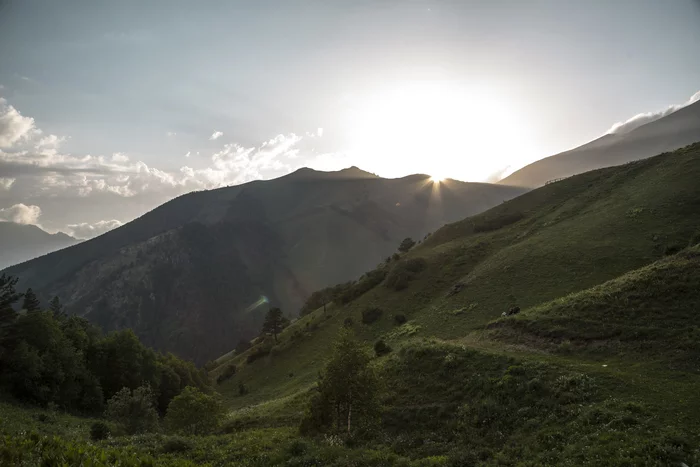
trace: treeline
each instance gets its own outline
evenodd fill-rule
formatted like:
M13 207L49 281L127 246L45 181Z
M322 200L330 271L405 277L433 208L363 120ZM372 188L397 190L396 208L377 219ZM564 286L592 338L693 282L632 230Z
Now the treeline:
M161 415L165 414L170 401L182 392L185 387L194 386L208 393L211 389L206 373L196 368L193 363L182 360L171 354L163 355L143 345L131 330L118 331L103 335L100 329L79 316L66 316L57 298L53 299L48 310L43 309L30 288L24 295L15 290L17 279L3 275L0 278L0 386L18 399L42 406L53 405L69 410L76 410L89 413L100 413L104 411L106 402L125 387L131 390L146 386L151 388L154 405ZM15 308L21 299L22 303L19 313Z

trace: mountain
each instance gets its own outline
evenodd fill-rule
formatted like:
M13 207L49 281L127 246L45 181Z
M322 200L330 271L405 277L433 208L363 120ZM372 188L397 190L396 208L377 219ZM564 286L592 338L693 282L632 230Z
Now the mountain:
M0 244L2 247L0 250L0 269L14 265L78 243L80 241L61 232L50 234L35 225L27 225L0 221Z
M372 365L387 383L380 426L366 449L382 449L417 461L440 456L443 465L601 465L657 465L692 464L700 442L700 402L694 395L700 385L700 348L698 344L700 252L700 143L673 152L619 166L590 171L538 188L477 215L444 226L400 258L376 267L386 278L347 303L337 300L298 319L280 334L278 343L261 338L247 351L221 356L209 373L216 377L235 365L236 374L217 386L231 408L236 427L296 430L317 393L315 385L340 329L349 328L368 346L383 341ZM392 278L406 277L400 288ZM517 307L523 311L503 317Z
M591 142L577 148L537 161L522 168L500 181L499 183L513 186L534 187L542 186L549 181L600 168L612 166L652 156L663 152L672 151L690 144L700 141L700 101L699 101L662 118L639 127L627 133L617 134L607 134Z
M522 193L523 189L504 186L453 181L432 183L427 175L414 175L398 179L383 179L354 167L334 173L303 169L275 180L250 182L244 185L192 193L176 198L126 225L68 249L14 267L4 272L20 278L19 288L31 286L45 299L57 295L72 313L79 313L107 330L132 327L145 344L203 362L231 348L239 339L257 336L267 306L280 306L286 314L295 316L308 295L319 288L356 278L395 251L402 238L409 236L419 239L442 225L489 208Z

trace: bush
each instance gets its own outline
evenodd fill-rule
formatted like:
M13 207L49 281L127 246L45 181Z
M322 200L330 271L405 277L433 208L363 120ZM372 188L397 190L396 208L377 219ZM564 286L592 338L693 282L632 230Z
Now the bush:
M405 316L406 315L400 314L396 314L398 315L394 315L394 323L399 326L405 323L407 320Z
M385 278L387 273L385 268L379 268L365 273L361 279L355 283L351 283L345 286L344 290L339 294L338 298L342 304L347 304L364 294L382 282Z
M371 324L377 321L381 317L382 313L381 309L375 307L371 307L366 309L362 311L362 322L367 325Z
M494 218L481 220L474 224L474 232L477 233L494 231L519 221L525 217L523 213L519 212L512 213L507 213Z
M235 375L237 369L235 364L229 364L224 370L217 378L217 384L220 384L229 379Z
M201 435L211 433L219 427L225 415L225 411L219 400L212 396L203 393L197 388L188 386L177 396L170 403L165 419L166 425L171 431L188 435Z
M406 237L400 244L398 248L400 252L404 253L410 250L416 243L414 240L409 237Z
M238 390L240 397L249 393L249 389L248 388L243 382L239 382Z
M106 413L108 419L113 421L123 428L126 433L132 434L157 431L158 427L158 416L153 404L154 400L153 392L149 386L143 386L136 389L132 392L129 388L123 388L118 392L108 401Z
M106 439L110 436L111 432L110 428L106 422L100 421L96 421L91 425L90 430L90 437L93 441L97 441Z
M354 320L350 317L346 317L344 320L343 324L345 328L349 328L353 326L354 324Z
M379 357L380 357L389 353L392 351L392 348L388 345L382 340L380 339L374 344L374 348L375 354Z
M253 363L253 362L270 354L270 348L263 347L259 347L256 349L247 356L246 361L248 364Z
M385 285L388 287L397 291L402 290L408 287L410 281L427 266L427 262L422 258L411 258L411 259L400 261L395 264L387 275Z
M673 255L681 251L682 247L680 245L673 243L675 244L670 244L666 246L664 253L666 256Z
M169 437L164 443L161 449L162 452L166 454L175 453L183 453L191 450L194 446L193 442L187 438L179 437Z

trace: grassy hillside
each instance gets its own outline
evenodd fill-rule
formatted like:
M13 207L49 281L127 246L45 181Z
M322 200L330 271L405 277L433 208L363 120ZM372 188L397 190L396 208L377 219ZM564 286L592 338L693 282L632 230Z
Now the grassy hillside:
M237 378L259 387L265 397L254 391L242 398L234 398L240 406L275 394L287 396L311 383L335 331L348 316L352 319L358 332L369 341L382 337L390 342L403 340L404 335L456 339L482 327L513 306L527 308L592 287L644 266L687 244L700 227L700 186L696 181L700 175L700 144L672 153L618 167L590 172L528 193L477 216L443 227L407 254L406 258L423 258L428 266L413 279L405 290L397 291L381 284L347 306L330 306L328 319L319 311L298 321L286 331L274 357L265 357L249 367L238 359L241 369ZM381 318L370 326L361 325L361 312L368 307L379 307L383 312ZM392 317L397 314L403 314L409 322L397 329ZM227 383L234 393L238 382ZM392 269L396 262L381 267Z
M218 360L214 375L233 363L237 375L218 386L229 403L240 426L292 426L302 417L305 401L339 329L348 324L370 344L381 338L394 349L390 356L376 360L395 391L387 404L390 412L412 406L397 419L385 418L387 435L410 439L407 447L396 446L394 452L413 458L454 450L457 441L452 434L431 442L434 450L411 447L412 442L462 422L454 418L459 406L469 401L488 406L493 380L508 377L511 365L522 365L527 379L515 386L526 389L533 379L549 387L546 398L558 400L555 381L580 373L593 379L596 389L582 412L554 405L538 409L544 419L510 419L510 412L521 413L534 404L514 405L497 417L508 430L469 435L472 444L482 446L484 459L540 459L532 464L602 465L591 461L596 455L612 460L608 465L666 464L637 444L645 440L663 452L675 451L688 465L698 444L700 407L693 396L699 386L696 334L698 248L686 248L697 240L700 224L700 144L671 153L617 167L594 171L540 188L476 216L443 227L397 261L379 266L391 276L413 259L422 258L426 268L414 274L403 290L394 290L388 279L345 306L337 303L304 316L283 332L279 344L261 343L241 355L230 354ZM382 311L378 319L370 324L362 323L362 313L371 307ZM521 314L501 320L500 315L515 305L524 310ZM625 442L634 452L627 460L622 453ZM502 397L528 400L528 392ZM435 425L412 435L409 426L428 427ZM626 439L621 445L602 441L611 438ZM408 322L398 325L394 316L403 315ZM550 448L541 447L546 437L553 439ZM547 449L552 458L542 458L539 449ZM593 430L603 422L610 432ZM443 379L456 377L445 389ZM540 446L528 453L527 445ZM673 438L683 431L682 441Z

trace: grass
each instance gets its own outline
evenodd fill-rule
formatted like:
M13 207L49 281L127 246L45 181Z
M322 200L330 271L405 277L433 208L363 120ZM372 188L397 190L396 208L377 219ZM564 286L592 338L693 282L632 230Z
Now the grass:
M545 186L474 217L442 228L386 268L396 267L397 282L365 283L347 304L333 303L299 318L280 334L278 344L263 338L242 354L229 353L217 360L210 374L215 379L234 364L237 372L217 386L231 411L221 434L181 441L162 434L116 438L97 444L102 449L123 449L159 459L210 465L404 465L408 466L509 465L700 465L700 330L700 246L695 246L700 225L700 144L676 152L618 167L594 171ZM394 350L372 361L385 383L382 423L373 433L352 440L335 437L300 438L297 429L313 387L339 330L348 325L369 346L381 338ZM6 434L24 425L47 434L63 432L33 421L30 409L18 409L15 422L0 422ZM85 421L76 418L64 421L67 438L86 439ZM361 319L370 308L383 310L373 321ZM516 305L524 311L503 319L500 314ZM365 277L391 276L391 270Z

